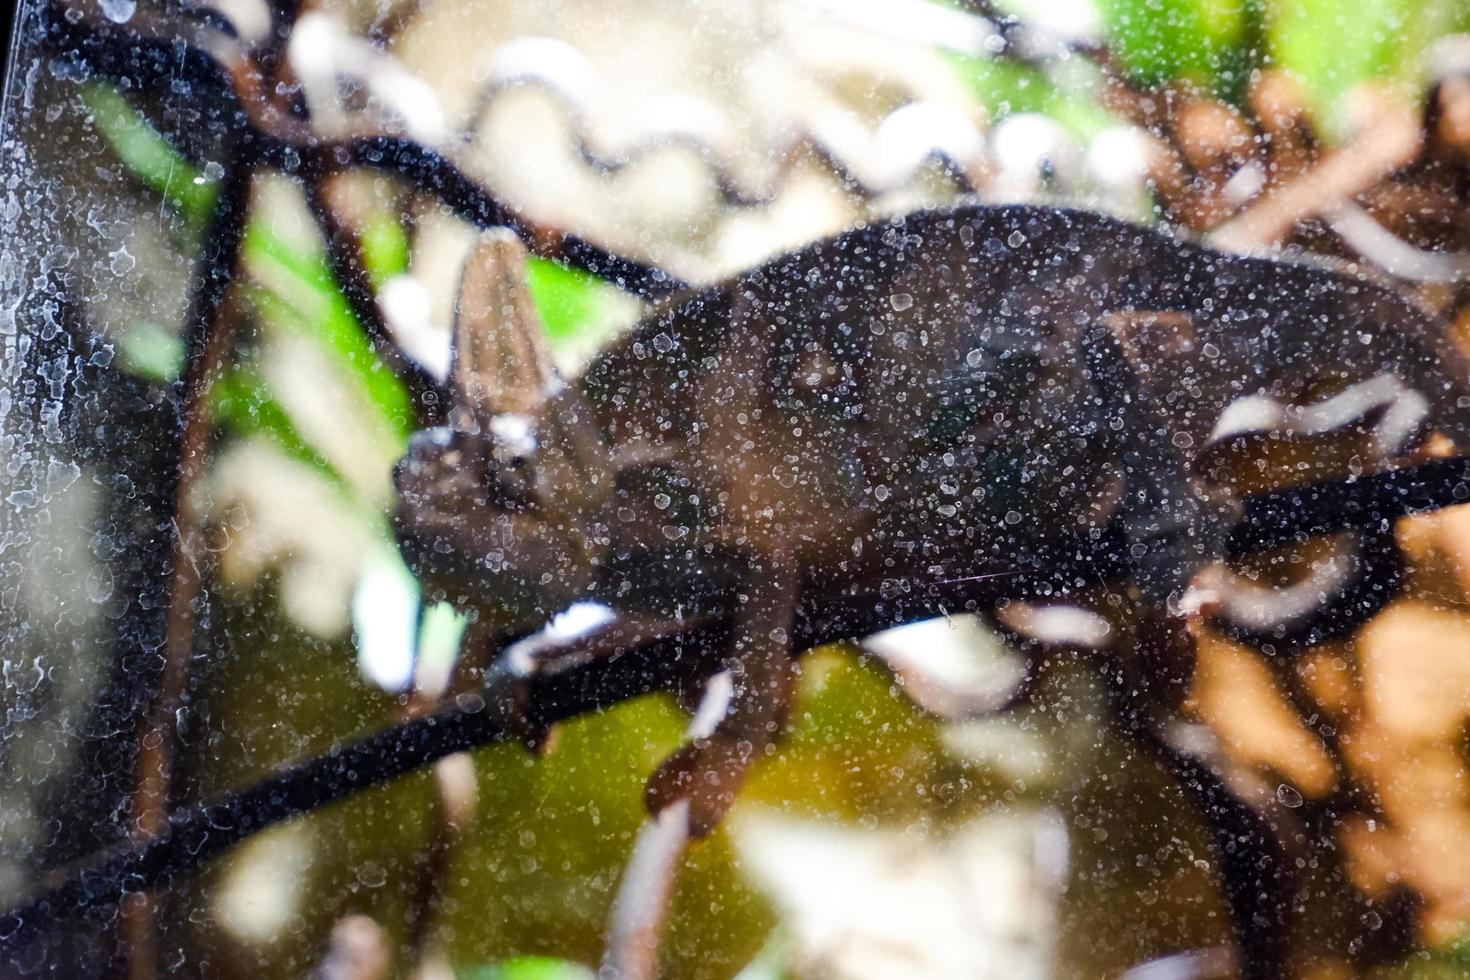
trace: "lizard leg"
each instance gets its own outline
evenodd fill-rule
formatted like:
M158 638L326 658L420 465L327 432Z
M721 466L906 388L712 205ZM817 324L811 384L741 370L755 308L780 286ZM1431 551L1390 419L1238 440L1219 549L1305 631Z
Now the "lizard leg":
M691 740L660 766L648 782L645 801L650 813L656 816L679 801L688 801L689 834L698 838L713 831L733 803L749 766L767 752L787 718L793 685L792 644L791 635L799 593L799 569L786 556L771 556L751 566L741 603L734 615L727 665L734 688L728 707L706 735Z
M1108 313L1088 327L1081 344L1092 386L1114 413L1112 424L1122 432L1119 456L1125 483L1125 502L1117 518L1129 551L1136 583L1146 606L1176 611L1195 573L1222 555L1231 523L1221 507L1206 498L1192 476L1200 442L1190 430L1193 421L1181 417L1177 407L1169 407L1183 370L1178 355L1193 343L1193 327L1187 315L1147 310Z

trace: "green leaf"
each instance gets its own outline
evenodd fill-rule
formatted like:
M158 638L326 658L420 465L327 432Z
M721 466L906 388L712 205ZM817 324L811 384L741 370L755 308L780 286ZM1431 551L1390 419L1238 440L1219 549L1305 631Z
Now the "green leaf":
M261 221L251 221L245 236L244 253L264 285L248 291L259 312L278 324L318 342L361 383L368 396L392 431L404 442L414 423L413 404L406 388L375 350L341 291L322 253L304 254L271 232Z
M607 308L621 299L621 293L612 285L588 273L563 266L553 261L532 257L528 261L528 285L549 337L553 342L574 340L584 331L590 329L604 318Z
M379 289L390 279L407 271L409 266L410 244L408 236L401 223L391 215L376 212L362 227L360 238L363 258L374 287Z
M179 337L156 324L144 322L134 325L121 334L117 341L120 366L125 370L136 375L168 383L176 381L181 373L185 358L184 344Z
M82 86L81 97L91 113L96 127L131 173L146 186L157 193L196 227L202 225L212 212L218 193L217 183L205 177L171 145L110 86L99 82L92 82Z
M579 963L547 957L519 957L497 965L474 968L461 974L464 980L594 980L595 975L592 970Z
M328 477L336 485L345 487L345 482L328 461L300 435L285 408L270 395L269 386L259 375L245 369L236 369L223 374L210 387L209 401L217 423L244 435L262 436L276 445L292 458L308 464Z
M1218 88L1223 70L1230 64L1237 45L1245 38L1250 0L1097 0L1110 47L1140 82L1152 85L1175 80L1192 80L1209 88Z
M952 52L944 52L951 65L974 95L978 103L986 107L997 121L1013 113L1040 113L1046 115L1081 138L1088 139L1117 122L1089 95L1060 90L1040 71L1032 67L997 58L983 58Z

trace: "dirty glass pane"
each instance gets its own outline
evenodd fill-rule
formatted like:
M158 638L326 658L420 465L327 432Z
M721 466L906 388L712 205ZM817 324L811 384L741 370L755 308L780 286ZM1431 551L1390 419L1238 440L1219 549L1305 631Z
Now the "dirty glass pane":
M0 976L379 977L1454 977L1470 969L1470 781L1463 732L1470 706L1467 333L1470 22L1456 3L1155 0L642 3L26 0L15 10L0 126L0 699Z

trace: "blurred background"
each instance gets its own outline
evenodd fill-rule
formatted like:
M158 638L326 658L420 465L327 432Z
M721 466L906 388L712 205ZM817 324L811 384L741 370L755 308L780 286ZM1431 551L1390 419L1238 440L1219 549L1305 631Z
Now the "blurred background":
M177 381L210 212L230 181L231 122L199 84L134 90L47 46L44 15L150 37L186 24L189 38L233 67L256 57L263 106L279 101L322 137L391 132L437 147L530 220L706 283L867 218L976 197L1072 205L1173 226L1232 250L1305 249L1371 269L1465 337L1470 263L1470 4L1448 0L1073 0L998 4L888 0L337 2L82 0L22 7L6 86L0 287L3 723L0 727L0 902L14 902L51 869L120 839L129 829L139 759L166 736L137 724L163 688L177 749L163 797L180 804L213 797L347 738L433 707L451 681L462 624L452 609L422 605L389 535L390 473L418 419L415 397L374 342L370 314L424 373L444 375L454 286L475 230L445 207L384 174L340 168L313 185L265 172L252 183L234 277L210 314L229 330L204 401L205 440L180 513L197 528L194 654L169 661L161 611L168 603ZM689 854L662 957L671 978L1113 977L1150 958L1229 945L1229 918L1201 819L1159 766L1110 731L1096 661L1058 649L1018 651L974 619L957 617L810 654L782 752L757 769L725 827ZM130 959L133 976L554 978L591 976L642 811L643 779L680 742L687 718L670 698L651 696L567 725L542 758L509 744L473 752L255 837L154 902L156 946ZM1302 815L1304 920L1293 939L1293 971L1306 978L1470 976L1470 780L1464 732L1470 705L1470 514L1453 509L1401 524L1411 587L1362 632L1287 662L1207 634L1189 708L1224 740L1239 784L1262 787ZM646 308L610 283L533 258L529 282L558 361L572 373ZM79 932L14 971L86 976L115 970L122 927ZM349 237L370 289L368 313L325 247L331 233ZM988 711L1020 682L1026 660L1037 681L1017 708Z

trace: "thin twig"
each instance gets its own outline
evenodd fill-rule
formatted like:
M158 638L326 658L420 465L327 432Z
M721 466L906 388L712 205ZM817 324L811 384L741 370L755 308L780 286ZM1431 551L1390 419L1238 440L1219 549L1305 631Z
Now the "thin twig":
M227 354L231 335L228 296L238 263L253 176L250 164L236 161L226 173L199 259L200 270L185 322L186 368L175 389L181 413L178 464L173 489L172 552L162 665L151 704L140 726L137 781L132 802L133 833L145 839L165 832L173 777L177 719L194 650L197 606L201 596L201 527L191 498L207 463L212 427L205 404L209 389ZM141 896L129 905L124 931L127 942L130 976L145 978L156 974L154 915L147 897Z
M446 891L447 877L459 843L474 815L475 763L467 753L457 753L438 760L433 767L435 798L429 818L434 827L433 837L423 850L423 858L413 884L407 931L403 947L405 962L421 964L427 951L435 914L441 904Z
M405 960L410 963L423 963L434 914L441 903L445 890L446 878L460 839L474 818L477 804L475 762L468 753L457 753L438 760L433 767L435 797L429 818L434 827L433 836L425 848L412 890L407 933L404 944ZM442 707L447 692L459 689L469 669L470 657L462 654L443 683L426 688L418 673L404 713L404 720L425 716ZM472 626L463 639L461 645L485 647L494 646L493 641L478 634Z
M329 186L337 172L328 165L305 176L304 187L309 205L323 233L329 265L372 348L407 387L415 409L417 428L431 427L443 421L446 406L443 386L421 365L410 357L394 339L377 299L370 274L363 257L361 240L334 206Z
M375 135L320 144L320 151L340 167L362 167L397 176L421 192L432 195L462 219L482 229L504 227L512 229L534 255L560 262L610 281L625 290L649 300L686 290L689 285L654 265L615 254L584 239L537 224L497 198L442 153L407 138L393 135ZM267 149L267 160L285 172L295 172L302 164L302 147L280 140Z

